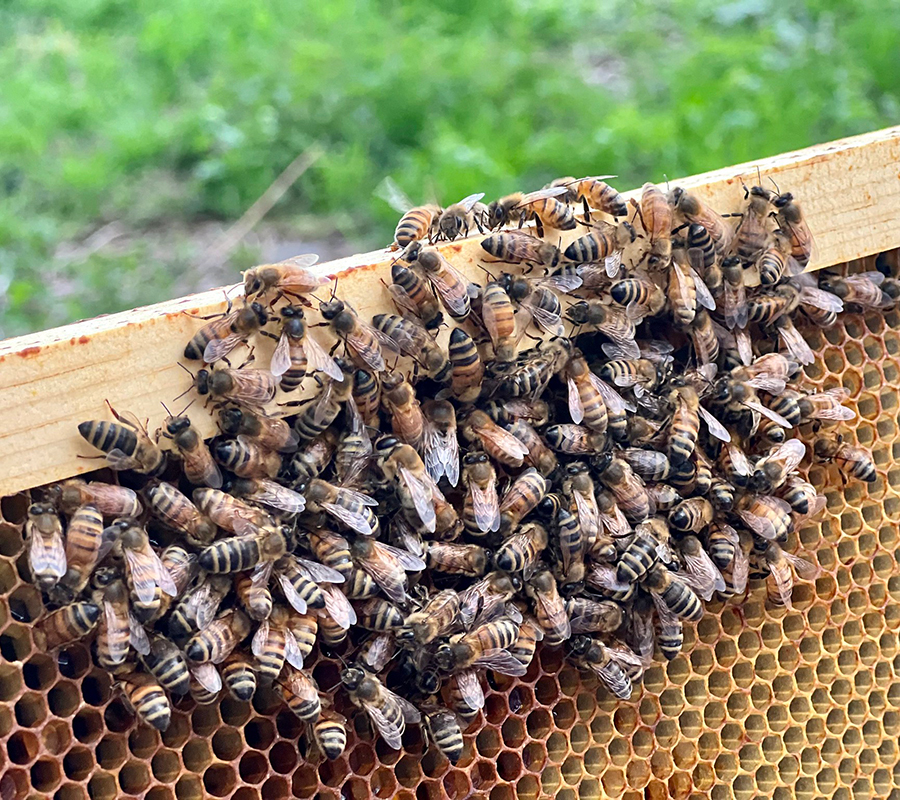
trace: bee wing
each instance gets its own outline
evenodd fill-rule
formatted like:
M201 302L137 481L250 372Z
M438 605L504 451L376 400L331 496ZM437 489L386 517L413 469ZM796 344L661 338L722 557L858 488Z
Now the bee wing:
M266 479L257 479L258 490L253 494L253 499L260 504L289 513L300 513L306 508L306 498L301 494L285 487L272 480Z
M417 556L403 549L398 548L379 542L374 542L376 549L383 551L388 557L395 560L405 571L414 572L423 571L426 567L425 562Z
M814 286L803 286L800 292L799 299L800 304L836 313L842 313L844 309L844 305L842 299L831 293L820 289Z
M749 577L749 557L740 546L736 546L734 559L731 568L731 581L736 593L741 594L746 589Z
M606 311L606 320L598 326L599 330L621 348L622 356L629 359L640 359L640 349L635 340L635 328L634 321L628 318L624 310L608 307Z
M303 668L303 654L293 633L289 630L285 630L285 659L290 665L299 670Z
M280 263L285 266L294 267L304 269L312 266L319 261L319 255L312 253L305 253L289 258Z
M275 377L280 378L291 368L290 343L290 339L283 331L272 354L269 367L270 371Z
M498 530L500 525L499 500L496 488L496 478L492 477L484 488L477 485L474 481L470 482L468 487L472 500L472 504L477 527L482 532L494 531Z
M469 195L458 203L464 208L466 212L470 212L479 201L485 196L484 192Z
M178 589L168 570L159 557L148 545L149 554L155 574L155 581L163 592L171 597L176 597L178 594Z
M217 603L211 593L211 587L207 582L192 592L185 602L184 608L186 616L193 617L198 629L206 628L214 618L217 608Z
M317 372L321 372L327 375L335 381L339 382L343 381L344 377L340 368L335 361L326 351L311 335L307 335L303 344L304 351L307 358L307 366L309 371Z
M749 365L753 359L751 338L746 329L739 329L734 332L736 348L743 365Z
M141 624L133 614L129 613L128 618L130 638L130 644L140 655L147 655L150 651L150 642L146 632Z
M398 185L390 176L386 176L375 188L373 194L377 197L385 202L393 209L399 213L404 214L413 208L414 204Z
M211 662L207 662L202 664L192 665L190 667L191 674L200 686L210 692L215 693L219 692L222 688L222 680L219 672Z
M569 189L565 186L556 186L558 187L546 188L525 194L516 208L521 208L531 204L539 200L547 198L556 197L566 193Z
M457 684L462 698L469 707L474 710L483 709L485 702L485 697L477 673L473 670L467 670L457 674Z
M442 475L446 475L452 486L458 484L459 472L459 449L458 440L454 432L445 434L435 429L433 425L429 424L426 433L424 441L424 461L430 475L435 482L439 481Z
M710 601L715 591L725 591L725 583L721 574L704 549L700 548L698 554L689 554L681 552L687 574L689 584L704 600Z
M722 309L726 326L730 328L746 328L749 310L746 300L746 290L742 279L737 285L725 280L723 284L723 298Z
M630 525L619 507L615 505L612 513L597 512L600 520L613 537L623 537L629 534L631 530Z
M327 584L320 587L325 599L325 609L328 614L336 624L345 629L349 629L349 627L357 622L357 617L355 611L344 594L337 587Z
M593 264L583 264L576 267L576 272L582 280L582 286L585 288L596 288L605 286L608 280L608 276L606 271Z
M417 476L403 466L399 471L401 479L404 483L414 504L416 512L426 530L431 533L435 532L436 520L432 494L429 487L419 480Z
M731 442L731 436L728 430L708 411L703 407L699 405L698 410L699 415L705 422L711 435L716 438L724 442Z
M334 503L322 503L322 508L348 527L360 534L370 536L374 534L374 530L371 526L370 520L362 514Z
M785 418L776 412L773 411L757 401L753 400L746 400L743 404L749 408L759 413L766 418L787 429L791 429L795 426Z
M256 589L266 588L271 578L274 568L274 562L269 561L258 564L251 573L251 585Z
M807 365L815 362L815 355L809 345L797 329L790 320L787 320L778 326L778 334L784 348L788 355L802 365Z
M501 674L517 677L524 675L527 669L525 665L509 652L505 650L496 649L487 651L480 656L475 662L474 666L490 669Z
M599 509L593 496L587 497L580 492L574 490L573 495L580 524L585 534L589 536L598 534L600 523Z
M643 672L652 662L652 658L638 654L625 645L611 645L606 647L607 652L613 660L624 666L638 668Z
M468 281L441 255L442 271L425 273L449 311L455 316L460 317L466 316L470 309L470 300L468 292Z
M716 303L705 282L693 267L689 266L687 268L688 275L693 282L695 287L697 300L700 305L711 311L716 309Z
M778 534L776 527L772 521L763 516L756 514L746 509L739 511L739 515L746 525L756 534L768 540L774 540ZM757 501L767 507L774 513L780 515L789 515L791 510L789 504L781 499L770 496L756 496Z
M491 427L479 429L479 434L511 458L515 458L524 459L528 454L528 449L521 441L512 434L498 426L491 426Z
M251 651L255 657L259 657L264 653L270 629L270 621L267 619L260 622L259 626L251 641Z
M278 282L278 286L285 289L303 293L312 291L329 283L330 279L324 276L318 276L306 268L317 262L319 257L314 254L304 254L282 263L282 276Z
M354 350L366 366L373 371L380 372L385 369L385 363L382 348L386 347L393 352L396 352L396 345L390 338L358 319L357 325L346 337L347 342Z
M34 573L44 575L50 575L60 578L64 576L67 568L64 544L61 536L55 534L47 541L38 531L34 531L31 536L29 552L29 562Z
M318 583L333 583L337 584L344 583L345 579L341 573L334 569L325 565L300 557L294 556L295 561L300 570L306 574L310 579Z
M786 473L791 472L797 468L806 454L806 445L800 440L795 438L788 440L779 446L776 451L762 460L763 463L777 460L783 462L784 468ZM761 465L758 461L756 466L758 470Z
M243 342L243 334L233 332L223 337L210 340L207 344L204 350L203 359L206 364L211 364L224 358Z
M382 691L385 692L389 700L393 702L399 707L404 720L408 724L418 724L421 720L421 715L418 709L409 701L386 688L382 686Z
M601 665L592 663L586 664L603 682L609 689L614 694L621 699L630 699L633 689L633 685L630 678L627 675L618 665L613 665L614 662Z
M815 416L817 419L838 420L850 420L855 418L855 412L851 409L841 404L849 399L849 393L842 387L837 387L820 394L818 397L826 396L831 407L818 409L817 408Z
M396 751L402 749L402 734L406 725L398 725L388 719L382 710L375 706L369 703L364 703L363 707L373 724L388 746Z
M250 382L243 386L238 380L236 390L231 396L234 401L255 407L263 405L273 400L278 383L278 379L268 370L256 369L252 371L260 383Z
M118 448L114 448L110 452L106 454L106 460L111 468L118 471L122 471L139 467L140 463L134 458L128 455Z
M542 287L538 289L528 298L522 301L522 307L526 309L539 327L552 336L562 337L565 332L558 301L551 290ZM553 297L555 308L550 310L539 304L537 298L533 299L534 294L539 292L544 293Z
M612 279L616 278L618 276L622 262L622 250L616 250L604 258L604 269L607 276Z
M615 413L622 413L626 411L635 412L637 407L625 399L608 384L591 372L591 381L601 396L605 404L609 410Z
M132 584L136 597L144 604L150 603L154 598L157 581L152 562L143 553L129 549L123 549L124 557L132 578Z
M298 613L303 614L307 613L307 604L303 597L299 595L296 589L288 578L282 574L278 574L278 582L286 599L291 607L295 609Z
M576 272L567 271L556 275L549 276L538 281L538 286L564 293L569 293L576 290L582 286L583 280L581 276Z
M778 592L783 604L788 610L792 610L792 593L794 578L789 562L785 558L778 561L767 561L772 576L775 582Z
M728 450L734 471L738 474L748 476L752 474L753 470L747 457L742 449L733 444L728 444Z
M567 378L568 396L568 405L570 416L575 424L579 424L583 421L584 415L583 407L576 382L570 377Z
M785 552L783 554L785 558L793 567L799 577L809 580L813 579L818 576L819 570L817 566L801 557Z

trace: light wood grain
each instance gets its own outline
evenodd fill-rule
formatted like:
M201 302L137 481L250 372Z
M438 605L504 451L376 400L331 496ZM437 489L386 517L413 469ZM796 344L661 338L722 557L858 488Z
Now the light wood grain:
M186 342L203 323L194 317L220 312L226 303L221 289L0 342L0 496L96 469L102 462L80 458L97 454L77 435L76 423L90 418L109 419L103 400L149 420L151 432L159 426L165 414L159 401L168 403L190 386L190 378L176 365ZM818 253L812 269L844 262L900 246L900 126L671 182L689 188L717 209L740 209L744 184L756 183L757 170L797 197L817 239ZM388 277L392 251L385 249L320 265L320 272L339 279L339 295L348 300L364 318L393 309L380 279ZM484 282L480 235L441 246L443 253L467 278ZM205 436L215 432L213 418L196 403L190 414ZM257 347L258 362L265 366L272 344L265 342ZM584 231L580 230L563 237L563 245ZM327 338L325 328L315 332Z

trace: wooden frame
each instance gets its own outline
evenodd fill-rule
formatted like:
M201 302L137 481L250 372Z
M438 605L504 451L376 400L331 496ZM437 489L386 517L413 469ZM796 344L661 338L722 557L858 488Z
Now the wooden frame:
M96 453L77 435L76 424L87 419L109 419L104 401L148 419L150 431L158 427L165 415L159 400L169 401L188 388L189 380L177 364L186 342L202 323L196 317L219 313L225 305L223 290L216 290L0 342L0 496L90 471L102 463L82 458ZM818 252L812 269L850 261L900 246L897 212L900 207L900 126L675 181L719 208L739 207L743 194L742 183L756 183L756 171L798 197L817 240ZM381 283L393 254L387 249L320 265L321 274L339 278L340 292L364 318L387 309L388 296ZM475 280L482 278L480 235L441 246L463 273ZM215 430L212 417L202 412L191 417L206 436Z

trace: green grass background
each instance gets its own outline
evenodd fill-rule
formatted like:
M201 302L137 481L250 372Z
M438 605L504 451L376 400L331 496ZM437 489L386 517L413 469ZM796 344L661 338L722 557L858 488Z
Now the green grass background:
M388 174L417 202L435 196L449 203L476 190L494 196L519 188L536 188L558 175L616 173L620 189L718 167L893 124L900 118L899 5L897 0L698 0L528 0L393 2L330 0L324 3L240 0L14 0L0 8L0 333L9 336L214 286L261 256L266 241L329 242L330 254L353 252L389 242L397 214L372 192ZM293 158L315 141L325 153L227 262L198 270L205 253Z

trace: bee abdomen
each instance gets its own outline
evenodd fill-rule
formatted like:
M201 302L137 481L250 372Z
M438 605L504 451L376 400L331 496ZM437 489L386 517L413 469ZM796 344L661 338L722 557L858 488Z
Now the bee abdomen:
M133 455L137 447L138 440L136 434L126 426L103 421L89 421L78 424L79 432L91 445L104 452L109 453L116 448L129 456Z

